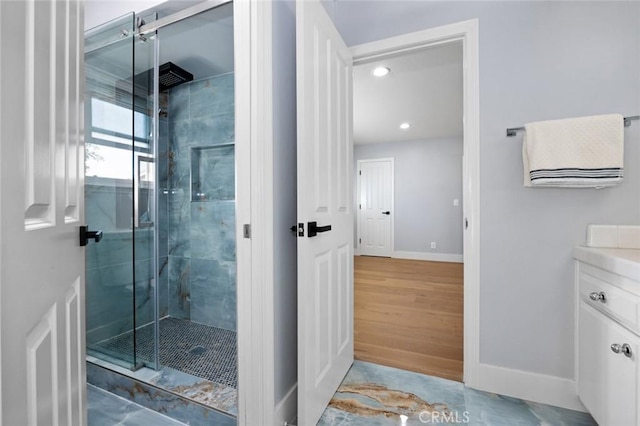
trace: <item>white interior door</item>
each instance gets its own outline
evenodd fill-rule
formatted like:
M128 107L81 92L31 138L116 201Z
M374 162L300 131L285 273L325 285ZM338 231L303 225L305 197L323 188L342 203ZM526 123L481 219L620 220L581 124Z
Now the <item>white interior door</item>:
M392 222L391 218L393 213L393 159L382 159L380 160L364 160L358 161L359 197L358 213L359 223L359 246L361 255L390 257L392 253Z
M83 94L83 9L81 1L59 0L0 1L0 118L0 123L1 311L1 398L2 420L4 425L86 425L85 402L84 335L84 251L79 245L78 229L83 217L83 138L82 134Z
M303 426L315 425L353 361L353 284L352 111L352 57L319 1L296 2L298 143L297 152L298 172L298 221L303 224L304 232L298 239L298 423ZM310 222L316 222L319 228L315 237Z

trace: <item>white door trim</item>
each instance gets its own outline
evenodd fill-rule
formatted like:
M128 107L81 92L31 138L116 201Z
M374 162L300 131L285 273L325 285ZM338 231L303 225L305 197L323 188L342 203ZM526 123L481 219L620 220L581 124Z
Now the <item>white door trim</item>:
M479 342L480 302L479 304L480 250L479 239L480 235L479 188L480 173L479 146L479 80L478 19L466 21L429 29L352 47L354 65L360 62L416 49L462 41L463 45L463 82L464 88L463 113L464 117L463 180L463 196L464 220L468 220L469 226L464 233L464 383L471 387L478 387L479 379Z
M361 170L361 164L375 162L388 161L391 165L391 211L392 213L390 219L391 223L390 246L390 252L392 256L395 250L394 238L395 224L395 165L393 157L389 157L385 158L376 158L357 160L357 165L356 174ZM355 207L356 215L356 232L357 234L354 249L357 255L360 255L360 242L358 238L361 234L361 223L360 210L358 207L360 197L361 185L361 180L357 174L356 177L357 186L356 191L356 209Z
M274 322L273 199L272 64L272 31L271 4L260 0L234 1L235 75L235 110L237 221L236 228L237 254L238 362L238 425L260 425L274 416L274 399ZM251 238L243 238L243 224L251 224Z

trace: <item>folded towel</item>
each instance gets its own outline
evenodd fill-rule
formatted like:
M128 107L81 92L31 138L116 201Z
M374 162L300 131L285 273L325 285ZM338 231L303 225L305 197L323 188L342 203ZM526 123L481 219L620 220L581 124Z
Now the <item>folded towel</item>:
M579 187L600 187L611 186L621 183L623 179L624 135L624 120L621 114L610 114L595 116L538 122L526 124L523 146L524 186Z

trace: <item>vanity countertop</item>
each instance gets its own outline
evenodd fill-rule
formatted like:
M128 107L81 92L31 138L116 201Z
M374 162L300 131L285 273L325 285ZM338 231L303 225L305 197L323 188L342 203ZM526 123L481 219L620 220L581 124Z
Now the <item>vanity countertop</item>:
M576 246L573 252L573 257L578 260L605 270L628 278L636 281L640 281L640 249L601 248L592 247Z

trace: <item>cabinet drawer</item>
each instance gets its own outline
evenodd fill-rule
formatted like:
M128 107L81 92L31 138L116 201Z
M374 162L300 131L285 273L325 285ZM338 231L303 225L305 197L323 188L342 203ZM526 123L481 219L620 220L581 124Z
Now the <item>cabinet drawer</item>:
M597 309L606 312L620 320L624 324L637 331L640 330L639 314L640 308L640 298L624 290L614 286L591 275L581 272L579 279L579 290L581 299ZM591 297L591 294L604 295L603 299L594 301Z
M638 350L640 346L640 338L583 302L580 302L579 314L578 381L578 392L581 400L597 422L603 426L640 426L638 415ZM626 344L631 347L631 357L612 351L611 344Z

